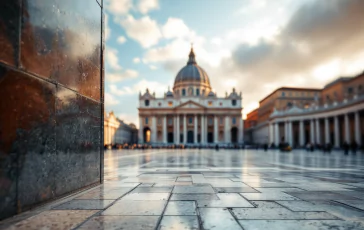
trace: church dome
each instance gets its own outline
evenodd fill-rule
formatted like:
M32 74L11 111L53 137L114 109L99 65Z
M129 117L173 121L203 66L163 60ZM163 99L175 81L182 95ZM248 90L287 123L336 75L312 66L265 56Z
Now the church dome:
M198 85L202 85L207 88L210 89L210 83L209 78L207 74L204 69L201 68L197 63L195 59L195 55L193 49L192 47L189 55L189 59L186 66L181 69L178 73L175 79L174 86L175 89L178 85L185 84L185 83L189 85L191 84Z

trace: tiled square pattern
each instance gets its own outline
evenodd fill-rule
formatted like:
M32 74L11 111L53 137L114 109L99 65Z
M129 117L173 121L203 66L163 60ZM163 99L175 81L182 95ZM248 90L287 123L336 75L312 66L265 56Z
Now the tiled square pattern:
M333 152L325 155L320 152L315 152L308 154L304 151L296 150L289 154L270 151L264 153L253 150L195 150L191 149L179 150L154 150L135 151L105 151L105 184L69 198L65 202L60 201L43 212L32 215L27 219L23 219L0 222L0 228L19 229L124 229L128 230L155 229L206 229L283 230L301 229L306 230L347 229L364 230L364 158L361 154L345 156L340 152ZM336 162L333 167L327 162ZM225 164L210 163L216 161ZM138 162L145 162L140 167Z

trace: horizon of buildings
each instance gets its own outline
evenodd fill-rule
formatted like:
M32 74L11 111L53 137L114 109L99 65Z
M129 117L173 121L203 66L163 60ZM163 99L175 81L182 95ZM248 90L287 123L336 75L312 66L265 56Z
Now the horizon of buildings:
M320 89L316 88L305 88L281 87L270 93L259 102L259 107L247 114L247 117L244 122L245 143L258 144L273 144L277 145L281 142L285 142L294 147L302 147L309 143L320 145L330 144L337 148L341 147L345 142L349 144L354 142L360 146L364 143L363 137L364 129L364 72L352 77L340 77L330 82Z

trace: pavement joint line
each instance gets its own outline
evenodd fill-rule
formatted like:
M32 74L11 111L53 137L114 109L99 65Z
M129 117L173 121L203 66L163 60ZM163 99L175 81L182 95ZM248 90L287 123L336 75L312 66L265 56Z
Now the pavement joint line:
M171 197L173 193L172 194L174 187L174 185L172 189L172 190L168 197L167 201L163 210L160 217L159 218L156 225L155 230L156 230L160 229L160 225L164 216L164 214L167 208Z

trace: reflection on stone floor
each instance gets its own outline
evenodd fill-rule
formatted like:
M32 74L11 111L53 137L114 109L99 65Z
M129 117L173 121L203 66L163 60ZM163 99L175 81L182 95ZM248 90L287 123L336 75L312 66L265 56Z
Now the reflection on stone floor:
M298 150L288 153L272 151L265 152L257 150L149 150L139 151L105 151L105 184L73 196L55 205L50 205L41 212L28 213L27 218L20 216L0 223L0 228L21 229L192 229L354 229L364 229L364 154L344 156L342 152L334 152L330 154L324 154L320 152L309 153Z

